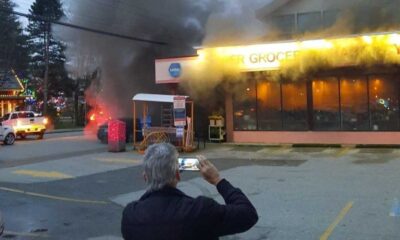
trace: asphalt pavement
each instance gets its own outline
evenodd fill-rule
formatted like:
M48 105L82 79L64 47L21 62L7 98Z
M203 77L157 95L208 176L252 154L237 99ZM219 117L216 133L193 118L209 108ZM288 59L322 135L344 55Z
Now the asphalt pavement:
M193 153L180 153L184 156L203 154L213 162L221 171L221 175L243 190L258 209L259 221L254 228L245 233L226 237L221 239L297 239L301 240L318 239L400 239L400 216L396 215L396 198L400 199L400 190L398 186L400 165L400 150L391 148L368 148L362 149L349 147L341 148L293 148L289 146L254 146L208 143L205 148ZM17 142L15 146L7 147L7 153L16 151L20 158L5 159L0 155L0 208L6 219L6 234L2 239L121 239L120 230L120 222L123 206L129 202L138 198L144 193L145 187L141 174L141 166L142 156L128 147L126 152L114 153L107 152L107 146L99 143L93 138L86 138L79 134L64 133L43 141L33 141ZM205 195L223 203L215 188L204 181L197 172L182 172L182 182L177 186L190 196ZM35 147L47 148L47 151L33 151ZM1 154L5 147L0 146ZM37 160L44 157L43 161Z

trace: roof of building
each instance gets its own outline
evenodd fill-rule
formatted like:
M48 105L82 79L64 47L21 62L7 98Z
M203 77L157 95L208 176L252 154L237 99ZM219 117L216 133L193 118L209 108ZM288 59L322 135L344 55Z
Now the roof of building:
M0 69L0 91L8 91L12 90L23 91L24 89L24 88L20 80L14 72L15 71L1 71Z
M277 10L291 1L293 0L273 0L260 9L256 11L256 15L258 19L262 19L270 15Z
M132 100L135 101L141 101L152 102L156 102L173 103L174 101L174 97L183 97L186 99L189 97L187 96L167 95L157 94L149 94L139 93L134 96Z

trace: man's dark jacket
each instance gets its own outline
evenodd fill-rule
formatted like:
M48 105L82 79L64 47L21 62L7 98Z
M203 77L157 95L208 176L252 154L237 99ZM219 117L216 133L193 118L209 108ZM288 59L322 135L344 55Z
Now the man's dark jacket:
M254 207L241 190L232 186L227 180L223 179L218 183L217 188L219 192L225 200L226 205L221 205L214 200L206 197L201 197L193 198L186 195L178 189L171 187L165 187L160 190L146 193L138 200L127 205L123 212L121 229L124 239L129 240L133 239L144 240L176 240L186 239L191 240L200 239L205 240L212 239L216 239L220 236L243 232L251 228L258 221L258 216Z

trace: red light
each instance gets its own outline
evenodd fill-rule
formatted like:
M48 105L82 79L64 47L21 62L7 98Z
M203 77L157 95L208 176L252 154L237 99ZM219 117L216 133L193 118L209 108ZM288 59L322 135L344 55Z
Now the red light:
M95 114L93 114L90 116L90 120L93 121L95 120Z

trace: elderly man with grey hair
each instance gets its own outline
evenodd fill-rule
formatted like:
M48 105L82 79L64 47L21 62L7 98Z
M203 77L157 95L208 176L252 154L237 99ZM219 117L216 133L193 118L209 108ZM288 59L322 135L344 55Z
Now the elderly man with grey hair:
M190 240L203 239L218 239L218 237L247 231L258 221L258 216L255 208L241 190L232 186L226 179L221 178L218 171L214 165L203 157L199 155L199 165L200 173L206 181L215 186L224 199L226 204L221 204L210 198L202 196L195 198L189 197L176 188L180 178L178 159L178 153L173 145L166 143L152 145L146 150L144 158L144 179L148 186L147 192L138 200L127 205L123 212L121 227L122 234L125 240L137 239L144 240L148 239L155 240L175 240L186 239Z

